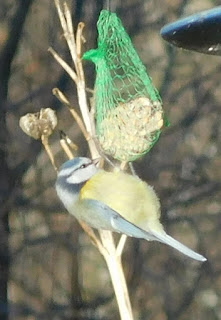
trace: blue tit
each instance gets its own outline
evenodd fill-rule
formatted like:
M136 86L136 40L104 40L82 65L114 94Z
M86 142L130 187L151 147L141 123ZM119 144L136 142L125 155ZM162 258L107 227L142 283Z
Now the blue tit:
M64 163L59 171L56 183L56 190L59 197L70 214L74 215L77 219L85 222L90 226L94 228L108 230L151 241L155 240L166 244L176 249L186 255L196 260L202 261L206 261L206 258L190 249L170 236L166 234L160 221L160 202L155 192L151 186L137 177L120 171L112 172L108 172L97 167L97 162L83 157L79 157Z

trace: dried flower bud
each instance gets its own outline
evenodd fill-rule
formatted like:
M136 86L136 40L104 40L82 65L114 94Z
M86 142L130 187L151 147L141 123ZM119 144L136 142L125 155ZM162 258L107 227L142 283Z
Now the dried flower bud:
M57 117L55 111L50 108L45 108L47 109L41 108L40 112L34 113L29 113L25 115L20 118L19 124L22 130L28 135L37 140L37 139L41 139L42 136L47 137L49 137L53 132L57 124Z

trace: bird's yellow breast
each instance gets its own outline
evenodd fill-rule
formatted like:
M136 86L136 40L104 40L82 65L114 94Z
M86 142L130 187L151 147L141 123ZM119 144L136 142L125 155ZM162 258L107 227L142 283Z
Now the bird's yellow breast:
M160 204L157 196L152 187L137 177L121 172L108 172L101 170L96 174L85 184L80 193L80 199L93 199L101 201L116 211L129 221L147 230L149 226L154 226L155 229L162 229L160 222L159 224L160 208Z

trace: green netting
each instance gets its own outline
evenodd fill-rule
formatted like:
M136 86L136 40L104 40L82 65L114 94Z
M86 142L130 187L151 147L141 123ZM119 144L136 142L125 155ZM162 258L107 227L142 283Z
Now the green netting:
M120 20L116 14L103 10L100 14L98 22L98 49L87 51L82 58L95 62L96 67L95 98L96 114L96 127L98 138L103 149L106 153L117 159L125 161L133 161L151 149L159 137L163 123L163 115L162 102L158 92L153 85L151 79L148 74Z

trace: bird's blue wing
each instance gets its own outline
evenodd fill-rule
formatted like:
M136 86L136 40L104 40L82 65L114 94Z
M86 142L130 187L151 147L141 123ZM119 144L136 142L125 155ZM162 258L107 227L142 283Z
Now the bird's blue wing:
M101 229L113 231L125 234L132 237L140 238L144 238L147 240L156 240L156 238L148 235L149 234L124 218L117 212L105 204L100 201L92 199L85 199L80 202L84 205L84 210L88 211L86 215L84 213L84 221L93 227L97 229Z
M150 241L155 240L166 244L172 247L186 255L196 260L201 261L206 261L205 257L192 250L178 241L168 235L164 232L159 232L154 230L146 231L142 229L130 222L124 218L117 212L105 204L99 201L92 199L85 199L81 201L84 203L84 208L88 208L85 210L89 210L86 216L90 218L84 221L93 227L97 229L101 229L108 230L125 234L132 237L141 238Z

